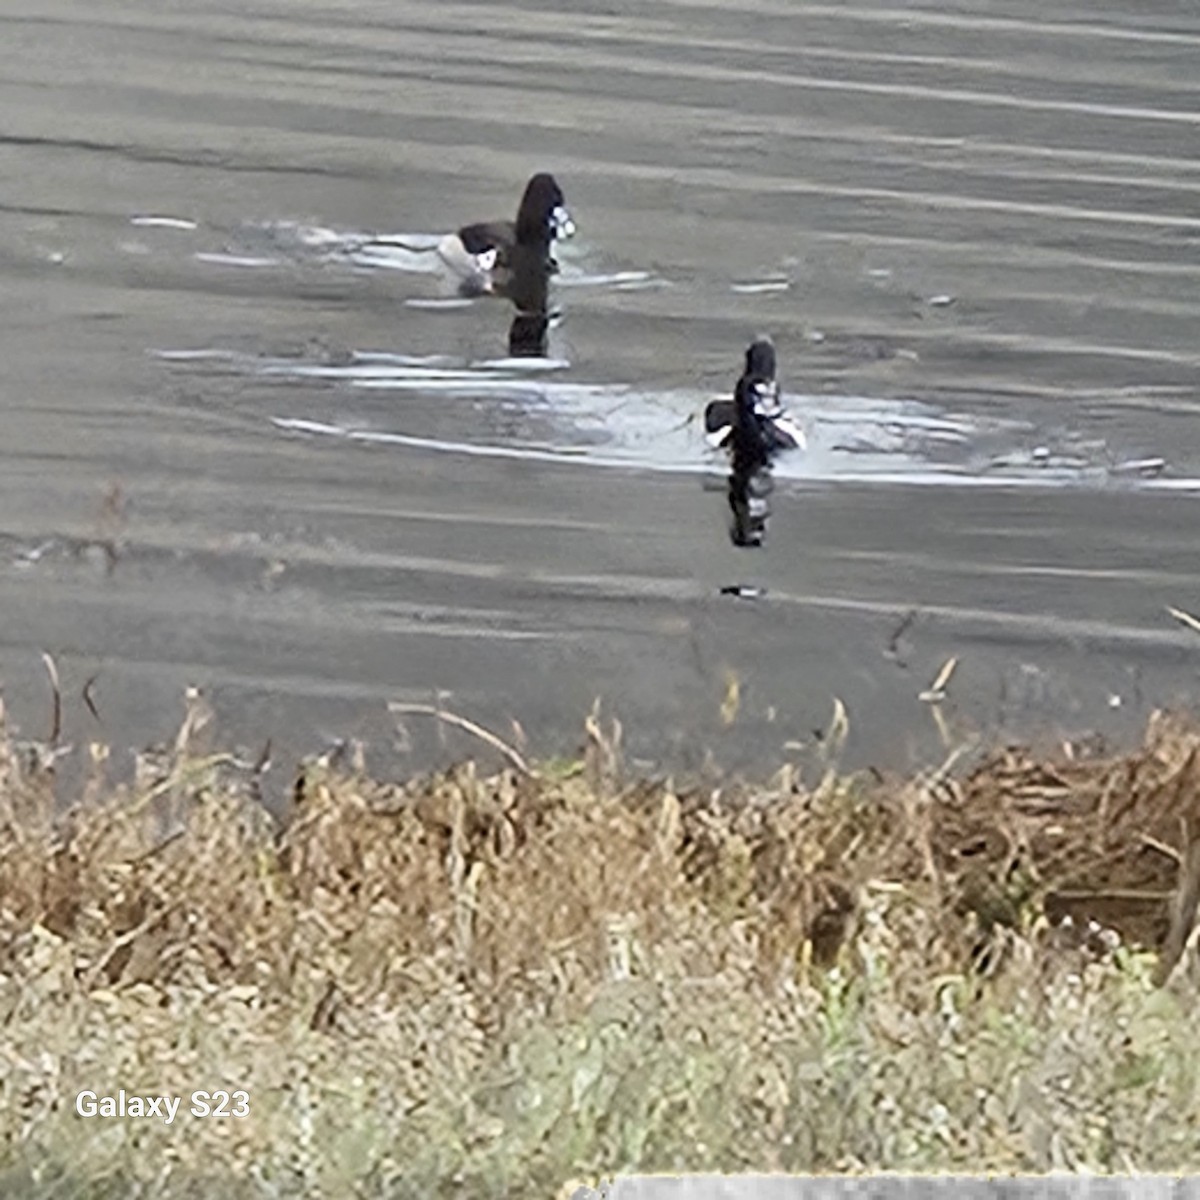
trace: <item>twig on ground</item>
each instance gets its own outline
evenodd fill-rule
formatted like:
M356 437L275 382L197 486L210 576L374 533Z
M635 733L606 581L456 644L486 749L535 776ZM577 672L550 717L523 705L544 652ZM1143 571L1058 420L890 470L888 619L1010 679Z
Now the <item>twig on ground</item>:
M919 699L927 703L936 704L945 699L948 685L958 664L958 657L951 657L943 665L930 688L920 693Z
M915 622L919 611L914 607L906 613L889 637L887 647L884 652L886 657L895 661L902 668L907 668L907 663L901 658L900 642Z
M177 908L182 904L182 900L176 900L150 914L133 928L116 938L98 961L89 968L84 987L85 991L89 990L120 949L134 941L138 937L164 920Z
M423 715L432 716L442 723L456 727L476 737L501 753L512 766L523 775L532 777L534 772L524 757L514 748L497 735L476 723L438 706L416 703L389 701L388 711L394 715Z
M1148 834L1142 832L1139 836L1144 845L1159 852L1173 861L1178 865L1183 865L1183 856L1171 846Z
M98 679L98 673L91 676L84 684L82 690L82 697L85 704L92 716L98 723L102 723L99 713L92 694L92 690Z
M47 741L52 750L57 748L61 731L62 713L61 691L58 672L54 658L47 652L43 651L41 656L50 680L52 691L52 713L51 728Z
M1166 610L1169 615L1182 624L1196 632L1200 633L1200 620L1183 610L1171 606L1167 606Z

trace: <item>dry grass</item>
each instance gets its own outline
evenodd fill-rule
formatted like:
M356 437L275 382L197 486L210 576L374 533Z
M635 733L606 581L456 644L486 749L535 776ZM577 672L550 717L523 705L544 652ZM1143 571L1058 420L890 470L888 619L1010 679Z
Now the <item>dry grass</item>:
M1200 1075L1193 1049L1194 951L1182 952L1194 918L1200 813L1200 732L1181 719L1156 717L1139 752L1110 758L1072 754L1051 765L1005 750L958 780L939 770L908 782L827 776L809 790L787 768L768 784L704 790L625 778L615 734L593 714L578 763L511 765L485 778L470 764L398 787L369 779L353 764L305 763L286 830L257 805L255 769L222 756L196 757L186 723L172 755L145 764L131 787L109 785L100 749L82 802L63 814L54 803L55 750L0 740L0 1188L10 1195L552 1196L565 1179L636 1170L1199 1170ZM219 1087L248 1089L253 1111L247 1120L83 1120L73 1110L78 1090L180 1095ZM1123 936L1087 928L1092 914ZM1070 913L1071 930L1045 919Z

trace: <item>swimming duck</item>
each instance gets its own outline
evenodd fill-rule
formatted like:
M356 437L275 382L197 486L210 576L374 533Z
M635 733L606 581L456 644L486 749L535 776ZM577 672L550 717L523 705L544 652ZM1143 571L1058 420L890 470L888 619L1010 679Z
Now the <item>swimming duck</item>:
M769 338L760 337L746 350L744 371L736 386L733 399L711 402L704 413L709 445L726 448L731 455L727 497L734 518L730 536L736 546L762 546L770 513L770 495L775 487L770 464L779 450L796 448L805 444L804 434L786 412L780 399L774 346Z
M442 239L438 246L439 257L459 279L459 292L464 295L495 294L509 296L522 311L539 311L548 275L559 270L550 250L554 240L573 236L575 227L559 184L550 173L537 173L527 182L515 221L502 220L469 224Z
M779 450L802 448L807 444L804 432L783 407L776 375L776 353L772 341L766 336L757 338L746 350L744 370L736 385L733 400L713 400L705 409L706 440L712 448L727 448L748 462L761 457L765 464Z

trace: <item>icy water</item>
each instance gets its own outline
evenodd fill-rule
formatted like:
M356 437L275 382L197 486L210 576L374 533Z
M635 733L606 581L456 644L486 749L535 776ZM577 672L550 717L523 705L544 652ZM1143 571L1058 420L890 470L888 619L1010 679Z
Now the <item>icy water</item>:
M962 0L895 4L690 0L572 5L334 0L8 1L0 12L0 670L11 718L31 737L45 732L50 710L40 651L54 654L63 681L65 737L142 744L174 733L186 684L202 685L214 707L216 739L295 753L358 737L387 762L423 765L471 744L416 717L397 730L387 700L435 701L547 753L571 751L596 696L623 719L632 754L681 766L773 764L828 725L836 697L847 707L854 760L906 765L969 728L1040 737L1137 729L1151 706L1195 697L1200 637L1166 610L1200 611L1200 404L1200 9L1166 0ZM530 173L555 172L580 229L563 250L547 358L507 360L509 306L452 296L429 249L465 221L511 215ZM746 344L760 331L775 337L785 398L808 432L809 450L781 459L765 549L730 545L721 464L703 445L702 407L733 388ZM918 698L951 656L959 661L937 714Z

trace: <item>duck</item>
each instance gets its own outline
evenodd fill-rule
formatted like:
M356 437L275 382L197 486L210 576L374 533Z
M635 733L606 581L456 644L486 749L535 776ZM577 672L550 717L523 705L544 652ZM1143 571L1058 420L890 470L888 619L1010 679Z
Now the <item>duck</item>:
M711 401L705 409L706 442L714 449L724 448L746 463L761 460L765 466L779 451L806 447L804 431L787 412L782 403L777 378L777 362L774 344L768 336L758 336L745 351L744 370L735 387L733 398Z
M770 514L770 497L774 487L771 465L777 452L805 445L804 433L788 414L781 403L774 344L768 337L760 336L747 348L742 376L737 383L732 400L723 399L711 402L705 410L706 437L711 446L729 451L728 499L733 518L731 537L737 547L762 547Z
M533 175L526 185L515 219L471 223L444 237L437 246L438 256L459 282L458 289L462 296L493 294L509 297L520 311L544 311L547 278L559 270L551 251L554 241L571 237L577 231L560 186L552 173L542 172Z

